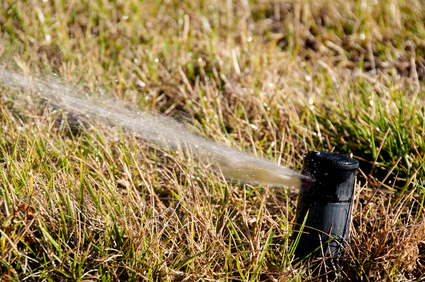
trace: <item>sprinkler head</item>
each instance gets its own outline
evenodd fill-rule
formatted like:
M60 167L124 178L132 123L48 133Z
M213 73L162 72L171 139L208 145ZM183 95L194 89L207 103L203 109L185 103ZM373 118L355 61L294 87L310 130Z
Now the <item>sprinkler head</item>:
M304 163L302 174L310 178L303 181L300 190L297 204L296 219L296 225L295 229L299 231L305 219L305 225L297 248L295 254L298 259L302 259L309 255L312 257L329 257L336 258L338 262L343 257L345 247L349 239L349 235L351 222L351 211L353 199L356 172L359 165L358 161L345 155L316 151L310 151L304 157ZM296 232L293 236L297 236ZM331 263L335 264L335 260Z

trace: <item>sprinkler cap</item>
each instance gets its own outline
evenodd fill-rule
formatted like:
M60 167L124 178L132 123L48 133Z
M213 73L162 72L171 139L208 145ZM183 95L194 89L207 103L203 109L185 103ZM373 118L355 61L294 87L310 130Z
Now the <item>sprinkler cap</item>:
M352 200L354 190L351 184L347 187L347 183L354 183L354 179L359 165L358 161L345 155L326 152L315 151L311 151L304 155L304 164L302 174L310 177L310 181L306 180L303 182L301 196L307 195L316 201L323 201L344 202Z
M310 161L314 163L322 163L322 165L333 167L336 169L350 170L354 170L358 168L359 163L356 159L349 157L345 155L338 154L327 152L315 151L311 151L304 155L305 161Z

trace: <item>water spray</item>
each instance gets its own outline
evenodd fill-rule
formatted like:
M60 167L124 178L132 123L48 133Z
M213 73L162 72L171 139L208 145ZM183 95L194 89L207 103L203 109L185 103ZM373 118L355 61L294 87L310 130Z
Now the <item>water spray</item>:
M304 157L304 163L302 174L310 177L304 180L300 190L297 204L296 219L296 228L299 232L303 228L299 243L297 248L295 254L298 259L302 259L310 255L310 258L332 258L326 265L334 268L338 266L344 255L344 251L349 240L350 227L351 223L351 214L354 192L354 188L356 172L359 165L358 161L345 155L316 151L310 151Z
M276 165L270 161L237 151L207 140L189 131L186 127L170 118L163 115L128 109L130 105L118 100L99 100L99 96L95 102L89 95L69 86L60 79L53 77L38 78L25 76L14 72L3 70L0 74L0 80L7 86L20 89L24 92L47 100L75 114L92 115L102 120L106 120L116 125L140 134L141 137L157 145L177 150L183 148L199 159L206 161L222 172L225 177L236 180L280 186L300 188L301 180L309 177L297 173L292 170Z

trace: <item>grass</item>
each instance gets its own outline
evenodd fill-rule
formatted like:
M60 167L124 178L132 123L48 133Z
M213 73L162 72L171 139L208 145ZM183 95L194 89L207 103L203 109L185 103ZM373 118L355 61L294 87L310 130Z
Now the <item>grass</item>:
M425 128L424 118L425 38L425 10L421 1L321 1L309 2L260 0L252 1L96 1L74 0L20 1L5 0L0 2L0 45L1 67L41 76L56 75L90 93L116 97L148 111L160 112L183 122L203 136L239 150L270 159L298 171L302 167L302 154L313 149L326 150L353 155L361 161L356 187L350 247L339 279L363 281L421 281L425 272L424 174ZM316 278L307 264L294 264L292 255L296 244L292 232L297 190L233 183L203 164L188 160L171 151L153 146L136 135L93 119L80 127L72 123L72 117L18 90L3 85L0 89L0 200L0 276L3 281L140 281L145 280L302 281Z

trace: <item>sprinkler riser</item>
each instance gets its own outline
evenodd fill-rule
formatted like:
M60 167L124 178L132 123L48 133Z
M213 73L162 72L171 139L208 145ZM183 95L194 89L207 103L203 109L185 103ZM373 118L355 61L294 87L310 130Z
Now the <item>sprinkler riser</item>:
M314 151L310 151L304 157L304 164L302 174L309 176L312 180L304 180L298 198L296 216L296 224L295 229L299 231L308 212L308 216L298 246L295 253L296 258L301 259L312 253L315 249L320 248L313 255L313 257L327 257L342 258L346 244L349 240L350 227L351 223L351 212L354 193L355 176L358 166L358 161L343 155ZM326 244L331 238L335 238Z

